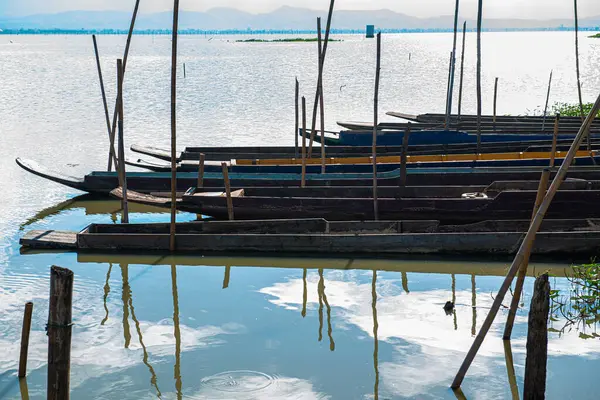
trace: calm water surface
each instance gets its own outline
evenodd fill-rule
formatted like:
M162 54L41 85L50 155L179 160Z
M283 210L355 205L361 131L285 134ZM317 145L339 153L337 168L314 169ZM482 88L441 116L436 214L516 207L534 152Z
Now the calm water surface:
M74 399L134 399L159 397L167 399L362 399L456 399L448 387L487 312L509 261L462 261L446 259L360 260L225 257L213 258L19 253L18 239L26 229L80 229L92 222L119 222L119 203L99 200L73 201L78 193L30 175L16 167L14 157L26 157L74 176L106 166L107 137L90 37L67 36L0 36L0 184L6 187L0 209L0 398L45 398L47 349L44 329L48 307L49 265L71 268L76 274L71 382ZM179 61L186 63L187 79L179 78L178 138L181 145L288 145L293 143L293 78L297 76L310 105L314 93L316 45L235 43L233 37L181 37ZM549 70L554 69L553 101L576 102L572 33L485 33L484 38L484 112L491 112L493 80L500 77L499 113L519 113L543 106ZM413 34L384 36L380 108L384 111L439 112L443 109L451 34ZM167 147L169 143L169 37L134 37L125 86L126 142ZM371 120L375 42L350 36L330 45L325 80L327 129L335 129L336 120ZM511 398L511 381L522 391L527 309L519 311L510 354L500 340L506 313L503 309L463 385L464 395L471 399ZM576 331L561 337L551 333L549 349L548 399L596 399L595 380L600 363L600 342L580 339ZM600 88L600 42L581 37L583 97L591 102ZM29 300L35 302L27 388L16 379L23 304ZM122 53L125 37L98 37L110 105L114 103L115 61ZM475 111L475 36L469 33L465 77L465 111ZM146 207L133 207L133 222L166 221L168 216ZM533 263L537 272L550 269L558 276L569 263ZM457 313L446 316L441 306L455 298ZM525 304L530 302L532 280L527 280ZM194 219L190 214L179 214L179 221ZM556 279L554 287L565 287L565 279Z

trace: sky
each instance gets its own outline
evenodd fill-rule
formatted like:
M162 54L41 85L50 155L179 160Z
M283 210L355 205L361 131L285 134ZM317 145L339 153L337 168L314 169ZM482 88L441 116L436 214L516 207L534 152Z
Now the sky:
M0 0L0 16L17 16L79 10L116 10L131 11L136 0ZM573 0L484 0L484 18L512 18L535 19L568 18L573 17ZM454 0L336 0L336 9L345 10L388 9L417 17L428 17L454 14ZM253 13L269 12L284 5L324 10L328 8L329 0L180 0L180 9L192 11L203 11L217 7L230 7ZM172 10L174 0L141 0L140 11L146 13ZM600 0L578 0L580 18L600 15ZM461 17L466 18L475 18L477 9L477 0L461 0Z

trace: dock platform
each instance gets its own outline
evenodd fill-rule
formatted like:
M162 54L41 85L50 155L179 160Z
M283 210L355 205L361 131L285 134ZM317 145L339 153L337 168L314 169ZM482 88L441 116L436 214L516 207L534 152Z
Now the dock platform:
M20 245L35 249L54 249L77 250L77 232L71 231L43 230L35 230L26 233L20 240Z

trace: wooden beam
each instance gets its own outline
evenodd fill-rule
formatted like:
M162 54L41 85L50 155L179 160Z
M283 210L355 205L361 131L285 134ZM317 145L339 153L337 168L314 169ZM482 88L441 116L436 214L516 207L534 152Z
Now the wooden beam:
M548 327L547 327L550 304L550 287L548 273L539 276L535 281L534 286L534 292L531 301L528 323L528 331L526 349L527 351L525 369L523 400L541 400L545 399L546 383L548 337Z
M48 363L47 396L48 400L64 400L70 398L70 362L72 327L72 314L73 272L67 269L53 266L50 272L50 288L49 311L47 330L48 340Z
M458 110L458 121L461 117L462 107L462 95L463 91L464 69L465 50L466 38L466 30L467 22L465 21L463 25L462 47L461 58L461 65L460 80L459 87Z
M127 182L124 151L124 124L123 120L124 118L123 95L123 72L124 74L122 60L118 59L117 62L117 84L118 88L117 90L118 96L117 94L118 103L117 101L118 119L118 146L119 160L124 160L118 164L121 177L122 197L121 201L123 213L122 216L122 223L129 223L129 215L127 195Z
M378 122L378 104L379 88L381 64L381 31L377 35L377 42L376 69L374 99L374 118L372 142L372 154L373 176L373 202L374 218L377 222L379 218L378 207L377 184L377 144Z
M176 137L176 99L177 77L177 51L178 29L179 5L179 0L174 0L173 22L172 43L171 86L171 214L170 237L170 250L175 252L176 244L176 219L177 175Z
M28 351L32 316L33 306L33 302L28 302L25 306L22 331L20 353L18 376L19 378L23 378L26 376L27 368Z

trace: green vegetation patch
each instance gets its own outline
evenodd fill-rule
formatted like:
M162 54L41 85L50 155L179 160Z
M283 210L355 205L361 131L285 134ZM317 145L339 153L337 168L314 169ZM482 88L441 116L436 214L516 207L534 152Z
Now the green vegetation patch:
M318 38L286 38L282 39L275 39L271 40L261 39L252 39L238 40L235 42L246 43L280 43L311 42L318 42ZM343 40L329 39L328 38L328 42L340 42Z
M588 37L593 38L600 38L600 33L598 33L596 34Z

